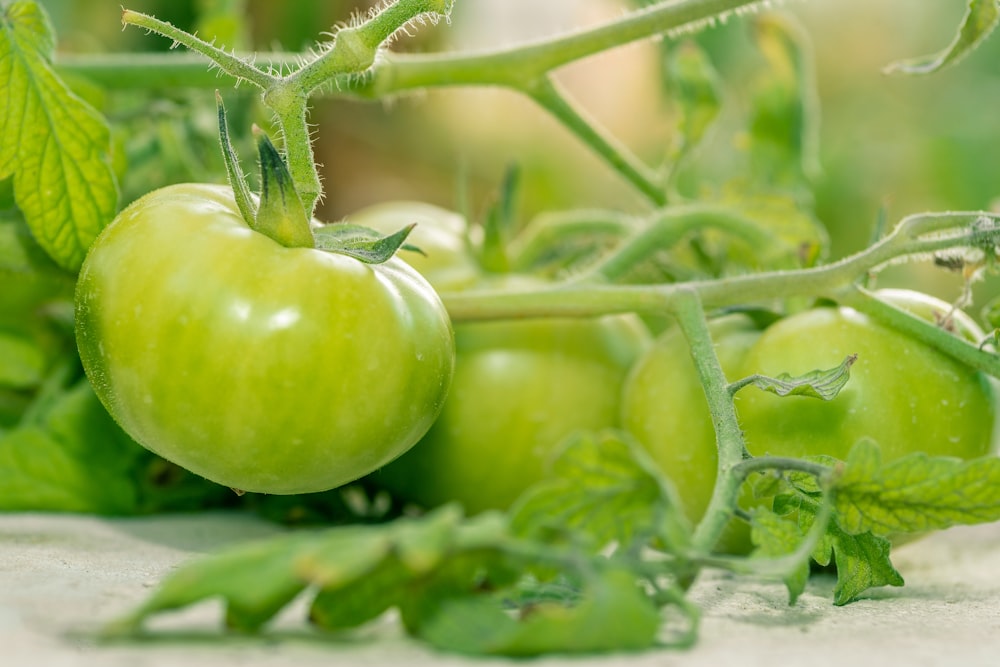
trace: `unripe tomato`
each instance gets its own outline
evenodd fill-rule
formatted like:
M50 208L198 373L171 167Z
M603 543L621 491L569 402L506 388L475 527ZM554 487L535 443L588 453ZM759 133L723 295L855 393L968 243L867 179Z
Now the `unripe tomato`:
M915 451L971 459L990 453L995 417L995 399L992 384L984 375L901 333L880 325L851 309L830 307L807 310L779 321L758 334L747 319L728 316L709 325L723 369L730 381L757 373L773 376L786 372L798 375L817 369L837 367L850 353L859 355L846 386L831 402L802 396L779 397L750 386L736 395L736 408L749 451L755 455L794 456L827 455L842 459L861 437L874 438L887 462ZM702 389L683 336L675 329L668 330L635 366L624 389L623 425L639 439L674 483L692 521L700 520L714 487L717 461L715 436ZM893 290L880 295L917 315L933 319L952 310L947 304L918 293ZM748 532L732 527L718 547L729 552L748 549ZM959 312L954 315L954 330L973 341L983 336L971 319Z
M403 453L423 435L438 414L448 388L455 358L450 322L437 295L424 279L398 258L376 265L309 248L287 248L248 227L241 217L228 187L188 184L159 189L134 202L107 227L93 245L81 271L76 294L77 339L85 370L107 410L134 439L161 456L213 481L242 490L286 494L325 490L358 478Z
M817 368L834 368L849 354L858 354L848 383L836 398L828 402L796 396L782 398L760 391L743 391L737 407L751 453L790 456L826 454L842 460L857 441L866 436L878 442L885 462L918 451L934 456L980 457L991 451L994 416L994 395L986 376L951 359L928 345L881 325L849 308L818 308L793 315L768 328L744 359L742 374L801 374Z
M576 431L604 429L618 425L621 386L629 369L648 342L648 334L639 320L628 315L592 319L567 319L557 318L460 324L455 326L457 357L453 386L441 414L426 436L408 453L372 477L402 499L430 507L451 501L460 501L469 513L508 508L526 488L541 479L556 449L565 438ZM524 283L510 277L504 282L508 287Z

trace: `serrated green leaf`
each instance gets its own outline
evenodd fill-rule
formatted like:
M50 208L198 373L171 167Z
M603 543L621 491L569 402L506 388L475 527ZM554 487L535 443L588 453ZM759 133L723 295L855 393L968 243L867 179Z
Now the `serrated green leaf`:
M578 604L571 606L556 604L539 604L519 619L506 612L491 598L482 598L455 600L446 604L425 624L420 636L432 645L443 650L479 655L500 655L516 657L527 657L550 653L587 653L638 650L651 647L655 643L661 624L660 613L638 586L634 573L610 569L596 574L587 581Z
M751 513L751 540L755 547L754 556L771 558L793 553L806 536L797 522L789 520L764 507L758 507ZM783 578L789 593L789 604L793 604L804 591L809 575L809 559L803 561L800 567Z
M55 38L49 19L40 5L24 0L0 8L0 90L4 91L5 102L0 108L0 180L13 175L15 199L35 237L48 254L63 268L76 271L92 241L115 214L118 196L117 185L110 164L110 133L102 117L68 88L53 71L51 64Z
M837 571L837 581L834 591L834 604L845 605L855 600L865 591L871 588L883 586L904 586L903 578L891 563L890 556L891 544L887 539L866 533L851 536L834 523L830 529L829 536L830 548L825 558L815 558L822 565L827 565L829 561L829 554L833 552Z
M624 433L606 431L597 434L581 433L570 437L553 463L549 476L525 492L512 509L511 525L516 534L537 539L549 534L563 535L588 543L595 551L615 543L626 550L653 538L661 539L669 550L677 550L688 542L689 528L677 504L676 495L660 471L633 439Z
M786 373L781 374L776 377L759 376L753 376L751 383L759 389L781 396L805 396L829 401L836 397L849 380L849 369L857 359L856 355L850 355L837 368L825 370L815 370L800 376L796 376Z
M1000 459L992 456L969 461L948 457L930 457L922 453L916 453L883 465L877 444L863 439L852 448L842 473L835 481L836 506L842 527L851 534L869 531L881 535L939 530L953 525L982 523L1000 520Z
M365 227L348 223L334 223L319 228L314 232L316 247L322 250L352 257L367 264L378 264L387 262L400 248L419 252L419 249L404 242L417 223L409 224L393 234L385 235Z
M996 0L970 0L968 8L958 32L950 45L940 52L927 56L898 61L887 66L886 73L931 74L959 61L980 45L995 28L1000 20L1000 2Z
M837 581L834 591L834 604L843 605L855 600L861 593L870 588L888 585L901 587L904 583L903 578L893 566L889 557L891 545L888 540L868 532L855 535L847 533L838 523L839 517L835 514L835 520L828 523L826 534L818 543L812 554L813 560L824 566L835 563L837 572ZM819 510L819 503L812 495L800 493L778 495L774 500L774 512L778 515L796 518L800 535L805 536L812 527Z

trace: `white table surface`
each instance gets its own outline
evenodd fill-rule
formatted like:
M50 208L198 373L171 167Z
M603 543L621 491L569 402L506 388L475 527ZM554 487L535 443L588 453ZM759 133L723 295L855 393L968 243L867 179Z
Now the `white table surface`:
M141 602L165 573L190 558L224 545L273 534L280 529L247 515L218 514L108 520L91 517L29 514L0 514L0 664L4 667L171 667L387 665L480 665L513 664L504 660L475 660L433 652L406 638L390 617L349 638L332 639L311 632L301 621L301 607L281 616L274 632L263 637L217 639L220 605L206 602L162 622L173 634L157 641L102 644L93 640L91 631ZM900 548L893 560L908 582L905 588L874 590L853 605L837 608L830 602L831 577L814 580L796 607L789 607L782 586L708 573L694 588L691 597L704 608L700 642L692 651L656 651L631 655L606 655L587 658L547 658L526 663L536 667L560 665L594 665L711 667L768 665L847 666L1000 665L1000 525L948 530Z

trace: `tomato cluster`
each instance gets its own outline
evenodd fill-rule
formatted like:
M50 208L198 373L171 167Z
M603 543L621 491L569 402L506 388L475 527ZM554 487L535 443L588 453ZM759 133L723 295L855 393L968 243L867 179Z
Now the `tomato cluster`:
M458 499L469 512L507 508L530 485L542 478L554 451L565 438L575 432L618 426L621 391L628 371L649 344L649 335L637 317L615 316L591 320L550 318L522 321L463 323L455 326L456 366L450 393L439 418L417 446L373 476L374 480L407 500L429 507ZM448 290L481 287L509 290L528 289L540 285L539 279L518 275L491 276L481 271L466 247L464 220L443 210L407 202L369 208L349 218L387 234L408 222L418 222L411 239L423 253L405 255L437 289Z
M736 408L750 454L798 457L825 455L843 460L857 440L868 437L879 444L885 462L915 452L972 459L991 452L996 408L993 384L986 376L949 358L934 348L875 322L848 307L818 307L789 316L760 331L746 315L729 315L710 324L721 365L729 380L759 374L773 377L782 373L805 374L812 370L837 367L847 355L858 355L846 387L830 402L803 396L781 397L748 387L737 393ZM623 425L641 441L677 487L690 518L696 522L704 513L715 482L717 461L715 435L697 374L679 330L670 328L635 366L626 384L623 405ZM893 290L881 296L921 317L949 317L960 334L975 340L984 337L973 321L944 303L919 293ZM746 535L729 534L725 549L745 548Z
M389 234L414 221L418 223L410 241L421 250L374 265L310 248L286 248L246 227L227 189L184 184L154 192L129 207L97 240L81 273L77 293L77 328L82 360L99 396L124 428L146 447L212 480L244 490L291 494L328 489L367 474L405 500L428 506L458 500L471 512L509 507L523 490L542 477L555 448L573 432L619 427L632 433L673 481L693 522L704 514L716 477L715 432L687 345L677 328L668 328L653 344L645 326L634 316L575 319L551 318L451 325L435 290L450 291L487 286L507 290L532 289L540 280L520 275L490 276L478 266L459 215L424 204L401 202L363 210L348 220ZM731 314L709 323L722 368L730 380L755 374L801 373L836 366L849 354L859 355L847 387L833 400L776 396L747 387L738 394L737 410L750 453L800 457L821 454L842 458L861 437L875 439L887 461L915 451L973 459L991 451L995 409L993 387L984 376L930 347L845 307L818 307L785 317L763 330L745 315ZM922 317L948 316L970 340L982 337L974 323L927 296L897 291L882 295ZM737 548L746 538L734 533L725 548Z

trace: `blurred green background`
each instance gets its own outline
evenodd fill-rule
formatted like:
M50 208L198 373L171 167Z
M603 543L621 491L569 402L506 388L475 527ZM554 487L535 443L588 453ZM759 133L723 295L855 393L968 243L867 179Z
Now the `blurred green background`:
M783 10L798 19L811 39L821 113L820 144L821 171L814 184L816 212L831 233L831 258L864 248L881 213L891 222L919 211L990 208L1000 193L1000 122L1000 38L995 37L957 66L920 78L882 73L891 61L940 50L951 40L967 6L966 0L812 0L787 4ZM449 89L378 103L333 99L318 100L312 115L326 192L319 217L334 221L367 204L408 197L455 208L459 191L466 190L473 214L484 209L507 164L519 162L525 177L520 213L525 221L538 211L582 207L608 207L641 212L648 206L630 187L533 104L503 90ZM562 69L557 76L592 116L644 158L655 164L666 151L676 121L674 108L659 81L659 47L649 41L603 54ZM150 13L226 45L255 50L302 50L336 22L346 20L364 2L296 0L278 3L261 0L133 0L127 8ZM624 0L457 0L452 21L401 39L394 48L405 50L478 49L509 45L609 19L635 5ZM706 183L722 178L740 134L740 114L746 112L745 82L762 60L749 41L747 20L736 18L698 34L698 41L710 52L726 86L725 113L700 150L698 174ZM125 52L167 49L168 41L135 29L120 30L118 1L43 0L52 15L63 52ZM220 163L211 143L214 119L212 90L201 90L171 97L205 143L191 159L205 163L203 174L162 173L162 180L221 176ZM957 297L958 278L922 268L887 271L885 282L902 282L949 299ZM252 106L232 122L247 124L261 114ZM114 117L123 99L109 98L103 111ZM150 184L136 180L125 196L135 196Z

